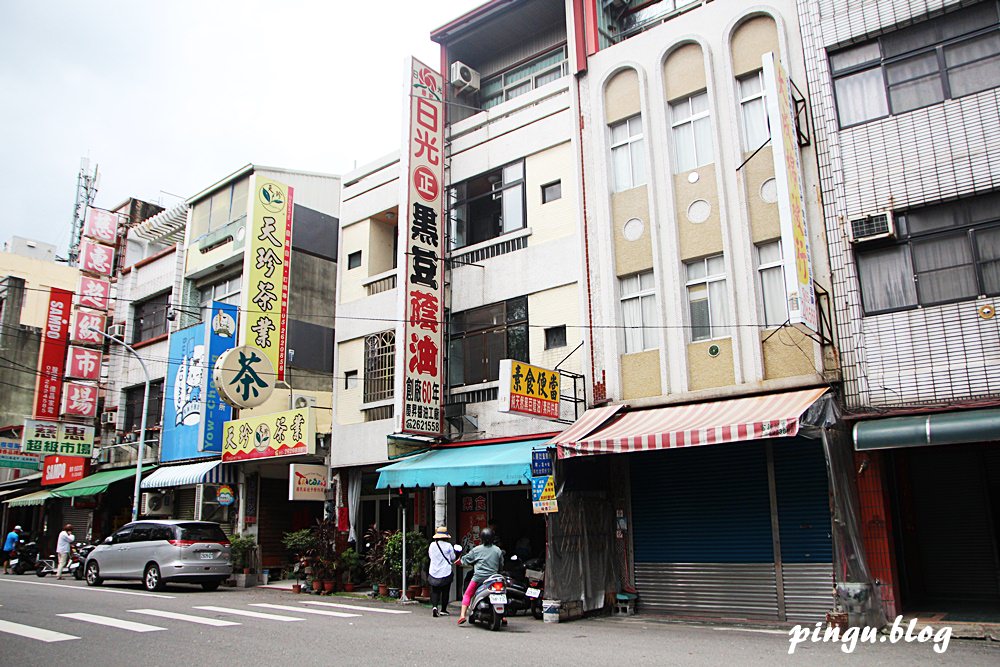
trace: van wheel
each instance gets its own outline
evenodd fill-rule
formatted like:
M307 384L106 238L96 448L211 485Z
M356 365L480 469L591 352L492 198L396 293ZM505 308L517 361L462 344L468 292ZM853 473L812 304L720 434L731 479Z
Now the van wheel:
M99 575L99 567L97 561L90 561L86 567L86 579L88 586L100 586L103 582L102 578Z
M220 586L221 582L217 580L215 581L210 581L202 582L201 585L204 591L209 591L207 592L216 591Z
M159 591L163 589L163 583L160 570L157 564L153 563L146 568L143 580L143 584L147 591Z

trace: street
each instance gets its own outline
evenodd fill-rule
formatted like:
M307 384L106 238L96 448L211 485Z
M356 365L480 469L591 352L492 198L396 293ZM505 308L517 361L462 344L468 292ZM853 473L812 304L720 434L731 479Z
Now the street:
M859 644L851 655L841 652L841 644L802 642L790 656L788 634L782 630L680 624L639 616L625 619L604 617L551 625L526 617L514 617L503 631L493 633L478 627L456 627L457 606L450 617L432 618L426 606L387 604L343 596L316 597L268 589L221 589L210 594L192 586L169 586L161 593L148 593L134 584L111 584L89 589L83 582L0 575L0 641L6 665L78 664L83 665L175 665L181 660L203 664L251 663L276 665L383 664L418 665L457 662L465 664L525 661L549 665L600 664L632 665L643 664L717 665L722 664L809 664L896 665L929 664L996 665L1000 660L1000 644L987 641L953 639L942 656L934 652L933 643Z

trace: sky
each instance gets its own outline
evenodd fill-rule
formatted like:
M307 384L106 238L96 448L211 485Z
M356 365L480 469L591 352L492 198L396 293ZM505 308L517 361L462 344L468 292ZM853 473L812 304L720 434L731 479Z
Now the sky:
M339 175L400 148L403 101L402 75L406 56L413 55L435 67L440 64L439 47L429 39L430 32L482 4L483 0L384 0L380 2L333 0L199 0L89 0L3 0L0 30L0 178L9 197L0 214L0 245L15 235L57 244L59 256L66 256L81 158L88 158L91 174L97 165L101 176L94 206L109 208L133 197L170 207L249 163Z

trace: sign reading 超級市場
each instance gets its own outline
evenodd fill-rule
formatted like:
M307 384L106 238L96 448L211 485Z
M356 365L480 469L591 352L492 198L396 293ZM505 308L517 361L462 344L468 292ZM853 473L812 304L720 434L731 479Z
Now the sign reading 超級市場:
M239 326L238 345L254 345L266 356L275 370L275 380L281 382L284 378L287 332L288 298L293 216L293 188L255 173L251 178L249 189L247 237L243 271L244 276L242 305L243 313Z
M298 409L229 421L225 423L222 456L222 462L234 462L311 454L315 454L315 417L312 407Z
M26 453L44 456L50 454L61 454L70 456L91 457L94 440L94 427L74 423L34 420L25 420L21 443L21 450Z
M498 411L548 419L558 419L560 403L560 375L558 371L546 369L515 360L505 359L500 360L499 371L500 384L498 398Z
M396 338L396 400L397 432L436 436L442 435L443 367L443 341L444 233L442 229L445 219L443 212L444 190L443 153L444 133L444 80L440 74L414 58L410 58L406 70L405 93L408 121L400 163L401 199L406 205L400 213L398 253L398 264L402 269L403 286L399 291L399 310L403 315Z

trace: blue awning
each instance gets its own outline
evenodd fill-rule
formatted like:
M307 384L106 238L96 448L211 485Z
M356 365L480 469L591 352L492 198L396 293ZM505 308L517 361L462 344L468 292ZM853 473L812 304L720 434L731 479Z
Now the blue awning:
M141 487L147 489L167 488L205 483L234 483L234 476L229 465L222 465L221 459L215 458L206 461L181 465L162 466L150 475L142 480Z
M544 448L550 438L545 438L492 444L444 448L422 453L379 469L377 488L406 488L440 486L487 486L531 484L531 450Z

